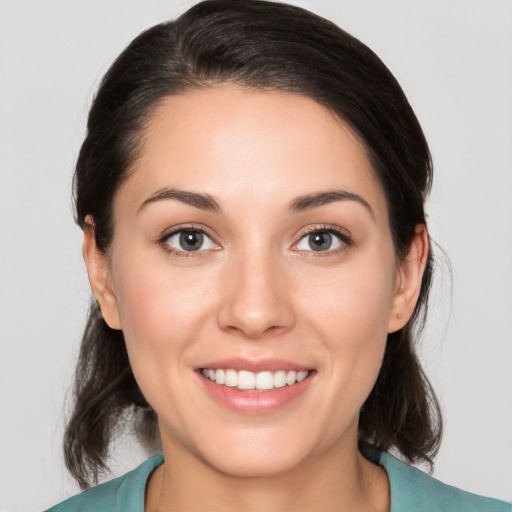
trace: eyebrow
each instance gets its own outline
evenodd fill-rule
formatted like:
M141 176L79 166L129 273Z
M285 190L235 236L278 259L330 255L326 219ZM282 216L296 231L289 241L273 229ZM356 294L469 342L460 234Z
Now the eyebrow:
M163 188L156 192L142 203L138 210L139 212L148 205L163 200L176 200L199 209L217 213L221 211L220 205L212 196L208 194L186 191L170 188ZM355 201L365 207L375 220L375 215L369 203L359 195L345 191L335 190L300 196L291 202L289 209L292 212L304 211L331 203L341 201Z
M290 211L294 212L307 210L325 205L331 203L341 201L354 201L365 207L371 215L373 219L375 219L375 215L369 203L362 197L356 194L346 191L334 190L301 196L295 199L290 206Z
M138 210L139 212L148 205L163 200L176 200L205 211L219 212L220 208L219 204L213 197L208 194L199 193L179 190L171 188L163 188L156 192L141 204Z

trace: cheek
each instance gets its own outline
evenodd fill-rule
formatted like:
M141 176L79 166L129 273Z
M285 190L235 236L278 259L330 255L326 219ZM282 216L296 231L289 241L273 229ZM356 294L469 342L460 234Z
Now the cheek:
M121 324L133 370L138 380L153 375L158 386L157 374L163 383L167 380L165 374L172 368L175 372L179 372L179 365L184 362L188 350L200 336L200 332L208 323L214 303L212 295L212 275L205 275L200 271L189 273L170 268L159 256L152 261L139 261L135 258L120 258L120 263L114 276L114 281Z
M318 328L324 331L327 337L358 346L373 342L375 338L379 339L386 338L388 321L393 299L394 284L395 280L392 264L385 265L372 261L368 266L362 265L360 269L346 268L342 267L335 272L331 271L322 276L317 276L316 283L312 282L306 284L300 293L303 297L303 308L308 311L308 317L314 321ZM324 287L318 284L324 282Z
M332 386L345 390L343 399L351 402L350 407L357 411L370 392L379 373L386 345L388 321L393 299L394 282L393 259L389 258L386 263L375 263L379 261L372 258L373 265L362 265L357 271L340 268L336 273L330 272L326 278L318 280L329 285L324 287L314 287L312 283L301 292L308 297L303 300L303 311L308 311L303 315L308 321L308 329L320 336L324 357L320 358L324 362L328 374L332 376Z
M197 348L197 341L204 337L204 331L211 327L213 300L211 293L213 279L197 271L193 273L180 272L156 261L141 263L134 258L127 264L127 258L122 261L123 267L119 269L116 281L116 293L118 300L119 314L131 367L136 380L144 396L159 416L167 419L167 423L174 425L187 425L187 408L192 400L186 389L190 384L190 366L193 362L193 355ZM188 397L184 403L183 396Z

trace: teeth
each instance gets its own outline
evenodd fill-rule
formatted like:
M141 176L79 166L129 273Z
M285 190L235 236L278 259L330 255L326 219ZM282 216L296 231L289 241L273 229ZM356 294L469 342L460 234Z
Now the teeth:
M302 381L307 377L308 373L307 371L299 371L301 372L297 372L297 377L296 375L297 382L301 382Z
M281 370L282 371L277 371L274 375L274 387L278 388L286 386L287 380L287 374L285 371Z
M238 376L236 371L234 370L229 370L229 369L225 371L225 385L231 387L237 387L238 383Z
M242 390L250 390L255 388L255 374L251 372L247 371L239 371L238 374L238 388Z
M241 390L270 390L275 388L279 388L301 382L308 376L309 371L288 371L280 370L275 372L267 371L256 373L244 370L238 371L231 369L202 369L201 372L204 377L220 385L225 385L231 387L235 387Z
M274 375L269 371L264 371L256 374L255 381L255 388L261 390L268 390L272 389L275 385L274 380Z
M224 370L219 369L215 371L215 379L211 379L209 380L214 380L219 384L224 384L225 382L225 374Z
M296 381L296 373L295 371L291 371L286 374L286 383L289 385L291 385L295 383Z

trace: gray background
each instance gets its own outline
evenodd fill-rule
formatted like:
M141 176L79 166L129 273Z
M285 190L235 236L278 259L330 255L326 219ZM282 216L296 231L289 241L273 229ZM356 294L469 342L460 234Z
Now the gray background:
M422 344L422 357L442 403L447 430L434 475L451 484L484 494L512 500L512 198L512 2L508 0L454 0L376 1L305 0L297 3L328 17L372 47L396 75L414 107L430 142L435 164L435 185L428 207L431 235L448 252L453 268L453 290L446 264L442 263L431 306L429 325ZM40 510L77 491L62 465L61 442L65 404L90 293L81 257L81 232L71 221L70 184L73 165L84 132L85 118L96 84L112 60L139 31L155 23L173 17L195 2L166 0L112 1L0 0L0 511L5 512ZM113 469L118 474L132 467L145 456L130 439L121 439L113 458Z

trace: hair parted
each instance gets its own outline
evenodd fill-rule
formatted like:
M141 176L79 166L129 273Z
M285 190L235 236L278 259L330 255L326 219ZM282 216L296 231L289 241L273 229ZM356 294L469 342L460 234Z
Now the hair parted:
M194 6L177 19L154 26L136 37L114 62L102 80L90 110L86 137L79 153L74 176L74 194L77 224L83 228L87 214L93 217L97 247L107 252L113 236L112 209L114 194L131 169L143 144L144 127L159 103L168 96L227 82L264 90L276 90L310 97L346 121L360 138L387 197L391 230L397 255L403 257L410 246L417 224L425 223L424 202L431 186L432 166L428 145L415 115L397 81L376 55L362 43L329 21L298 7L264 0L206 0ZM69 470L83 489L97 481L99 473L106 468L109 444L120 423L133 421L140 436L145 440L156 427L156 416L145 400L132 374L122 332L108 328L97 305L93 301L83 337L74 383L74 408L65 433L65 459ZM431 462L440 444L442 425L438 403L415 353L416 338L422 327L432 275L433 255L429 254L420 294L413 317L403 329L388 335L383 364L375 385L360 413L359 436L361 445L371 445L380 450L396 449L406 460Z

